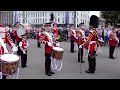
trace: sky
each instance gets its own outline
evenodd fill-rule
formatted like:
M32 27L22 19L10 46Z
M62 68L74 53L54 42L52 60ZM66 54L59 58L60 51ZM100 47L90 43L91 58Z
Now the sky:
M90 16L93 15L97 15L99 18L99 15L100 11L90 11Z

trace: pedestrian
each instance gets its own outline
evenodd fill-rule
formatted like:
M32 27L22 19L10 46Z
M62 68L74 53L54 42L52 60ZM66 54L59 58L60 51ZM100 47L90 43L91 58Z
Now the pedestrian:
M28 44L26 35L22 35L22 41L20 41L19 46L21 50L21 67L23 68L27 67L27 52Z

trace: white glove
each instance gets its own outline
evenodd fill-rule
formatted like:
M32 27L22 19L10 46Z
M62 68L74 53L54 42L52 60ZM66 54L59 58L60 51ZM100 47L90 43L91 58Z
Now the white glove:
M14 46L13 45L12 51L14 52L18 51L18 47Z
M79 47L81 50L82 46L82 45L80 45Z
M48 46L52 46L53 45L49 42L48 41Z
M77 36L76 39L78 39Z
M27 54L25 53L27 52L23 51L24 54Z

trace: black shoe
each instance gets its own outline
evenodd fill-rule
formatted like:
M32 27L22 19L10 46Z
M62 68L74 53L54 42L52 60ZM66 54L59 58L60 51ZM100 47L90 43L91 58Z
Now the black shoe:
M55 74L55 73L51 71L48 73L54 74Z
M92 72L88 70L84 72L89 73L94 73L96 72Z
M110 57L110 59L115 59L115 57Z
M52 76L52 74L48 72L48 73L45 74L48 76Z
M86 61L81 61L81 63L84 63Z

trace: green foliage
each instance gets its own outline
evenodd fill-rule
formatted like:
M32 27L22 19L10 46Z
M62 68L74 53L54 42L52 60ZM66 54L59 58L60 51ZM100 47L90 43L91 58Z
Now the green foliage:
M106 19L106 24L110 24L109 23L114 26L119 23L120 23L120 11L101 11L102 15L102 17Z

